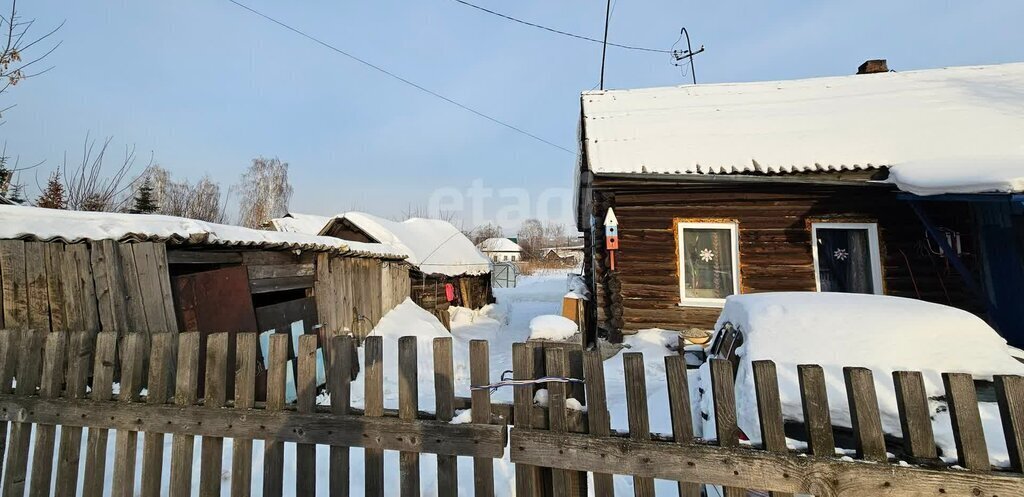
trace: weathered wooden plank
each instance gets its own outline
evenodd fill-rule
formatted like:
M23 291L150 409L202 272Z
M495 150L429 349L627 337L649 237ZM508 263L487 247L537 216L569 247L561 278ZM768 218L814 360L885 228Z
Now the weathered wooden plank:
M399 339L398 361L399 385L399 418L403 420L412 420L416 418L418 409L417 338L413 336L404 336ZM416 497L420 496L419 459L419 454L414 452L403 452L399 454L400 484L400 494L404 497Z
M230 366L229 359L229 333L219 332L207 336L204 400L204 408L214 410L222 407L226 404L227 394L227 378ZM203 436L201 444L201 458L199 491L200 497L219 497L221 492L223 457L223 436Z
M200 337L199 332L186 332L179 335L176 377L175 384L174 405L181 407L188 407L195 404L198 396L198 381ZM172 439L169 492L172 497L187 497L191 495L192 472L193 468L194 438L193 434L175 434Z
M151 331L146 315L145 302L142 295L142 288L140 282L139 270L135 260L134 251L136 244L130 243L121 243L114 246L116 257L114 264L119 266L120 281L127 321L127 332L132 333L142 333L148 336Z
M435 417L440 422L450 422L454 415L454 367L452 351L452 341L450 337L433 338L433 354L435 397ZM452 456L437 456L437 473L438 489L437 493L439 497L458 497L458 476L457 459Z
M531 428L534 392L534 385L527 384L514 386L514 422L517 427ZM515 466L516 476L516 496L533 497L539 495L540 489L540 473L537 467L519 463ZM525 343L515 343L512 348L513 360L513 378L519 380L525 380L534 379L533 352L529 345Z
M942 373L943 380L958 457L959 464L968 469L979 471L987 471L991 468L975 389L972 376L965 373Z
M70 254L71 259L70 263L77 270L78 278L75 288L80 290L80 297L82 316L82 329L97 334L101 329L101 322L99 314L99 305L96 290L96 285L92 269L90 246L84 243L65 246L65 255ZM91 363L88 368L91 370Z
M45 273L47 288L50 327L51 331L61 331L66 332L71 330L68 325L67 310L68 305L66 305L64 283L69 279L63 272L64 245L60 243L45 243L44 247L45 257Z
M607 397L603 361L600 350L595 349L583 352L583 361L587 406L588 431L591 435L600 436L608 436L610 432L610 414L607 407ZM613 475L605 473L594 473L593 476L595 497L610 497L614 495Z
M303 252L298 255L289 250L246 250L241 252L242 258L242 263L248 266L271 265L302 264L312 262L315 258L314 252Z
M710 366L714 405L717 441L720 447L736 447L739 443L739 431L736 415L733 364L727 359L710 359ZM725 497L746 497L746 491L735 486L723 486Z
M567 384L558 382L547 383L549 404L548 414L550 430L554 432L564 432L568 431L566 400L568 396ZM554 495L566 495L583 496L587 495L586 484L586 475L580 472L557 470L552 473ZM566 349L562 347L545 347L545 363L548 374L557 377L567 377L569 368Z
M5 329L0 329L0 393L7 394L12 393L12 386L19 357L20 357L20 345L21 339L25 336L24 332ZM8 423L5 421L0 422L0 461L2 461L6 453L8 437ZM0 475L2 475L2 466L0 466Z
M702 444L688 445L683 451L673 442L640 441L617 437L599 438L586 435L512 428L510 443L511 462L550 466L565 469L600 472L618 472L652 478L763 489L780 492L842 497L883 495L916 497L955 496L997 496L1024 495L1024 478L1017 474L982 474L964 471L927 469L884 464L869 464L832 458L802 457L740 447L726 448Z
M153 247L154 258L156 262L156 268L157 272L156 276L160 291L162 303L164 307L164 315L166 319L165 328L168 332L176 333L179 332L171 286L167 256L166 245L162 243L155 243Z
M53 458L56 439L56 426L40 424L36 426L31 478L29 488L29 497L46 497L50 494L53 471ZM39 392L40 398L59 398L65 377L66 334L62 332L55 332L49 334L46 338Z
M255 280L250 280L250 293L257 294L307 288L313 288L315 281L315 276L305 276L274 278Z
M91 269L95 284L95 289L99 310L98 314L102 330L123 333L128 332L127 316L124 301L121 267L118 261L116 241L108 240L101 240L92 243L90 252L91 260Z
M257 333L237 333L236 338L234 400L234 409L253 409L255 402L257 357L259 345ZM232 445L232 470L230 496L235 497L246 497L252 494L252 475L253 443L251 439L245 438L234 438Z
M822 368L817 365L798 365L798 371L803 413L808 437L808 447L811 454L821 457L833 457L835 446L825 380Z
M770 452L784 454L788 452L784 430L781 403L776 370L774 362L766 360L752 362L761 436L764 449ZM774 491L772 497L787 497L792 494Z
M134 485L135 477L138 430L128 427L120 427L115 434L115 455L113 471L112 496L117 497L131 497L135 495ZM120 390L118 394L118 402L127 404L137 402L142 383L145 337L142 333L128 333L123 340L123 354L121 362Z
M37 330L50 331L51 327L49 311L49 292L46 273L46 255L45 250L46 242L25 242L26 279L28 299L28 322L30 327Z
M289 338L287 334L281 333L274 333L269 338L269 357L265 358L268 370L267 379L267 395L266 406L267 412L272 413L283 410L286 396L286 378ZM267 497L281 497L283 489L283 479L284 447L282 441L267 441L264 445L264 464L263 495Z
M17 329L29 327L29 301L26 274L25 242L18 240L0 240L0 273L2 273L2 293L4 320L5 327L9 329Z
M101 497L106 476L108 429L97 427L90 427L87 437L86 457L84 473L83 497ZM98 333L96 340L91 399L102 401L111 400L115 358L117 343L117 332L112 331Z
M82 433L82 427L62 426L58 454L58 461L55 486L55 495L60 496L75 495L77 491L78 477L80 464ZM90 361L92 357L92 333L87 331L75 331L70 334L67 364L67 380L65 392L66 397L70 399L85 398ZM74 276L68 279L73 280Z
M131 245L137 272L137 280L140 292L139 296L144 311L148 332L152 334L171 331L167 328L168 318L164 301L164 296L160 281L161 274L155 242L143 242Z
M1024 455L1024 377L1013 375L998 375L994 378L998 405L1000 412L1004 435L1007 445L1010 467L1014 471L1019 473L1024 472L1024 464L1021 459Z
M871 370L866 368L852 367L844 367L843 369L853 430L857 447L857 458L877 462L887 462L887 454L873 378Z
M364 416L369 420L383 415L383 348L382 338L378 336L370 336L365 339L364 346L365 368L364 398L365 408ZM384 467L383 452L377 449L368 449L364 451L365 463L365 496L370 497L382 497L384 493Z
M299 337L299 349L297 355L298 374L296 379L297 399L297 412L301 414L308 414L313 412L316 404L316 363L317 335L306 334ZM316 444L296 444L296 495L316 495Z
M472 387L490 384L489 357L489 343L485 340L471 340L470 345L470 380ZM493 459L485 457L478 457L473 459L474 477L474 496L479 497L493 497L494 491L493 468ZM471 418L473 423L490 424L491 418L490 393L488 389L474 389L471 394L472 400Z
M921 372L895 371L892 374L902 431L904 447L912 462L928 462L937 460L937 451L934 438L927 395Z
M672 422L673 440L678 443L693 443L693 423L688 382L686 360L682 355L665 356L666 378L669 397L670 411ZM678 482L678 490L680 497L699 497L701 493L700 485L687 482ZM596 350L587 353L597 355L597 359L600 359L600 352ZM591 379L588 374L588 389Z
M645 372L642 353L623 353L623 360L625 375L629 435L631 440L650 440L650 433ZM654 496L654 479L633 475L634 493L635 497ZM716 401L716 412L719 410Z
M167 259L169 264L242 264L242 255L238 252L229 252L206 250L195 250L173 249L167 251Z
M8 452L2 489L4 497L21 497L25 494L26 476L32 429L32 421L24 421L14 420L10 427ZM44 341L48 332L44 331L27 330L21 332L24 336L20 342L19 359L16 378L15 394L21 396L34 395L40 381L40 373Z
M174 372L175 347L178 337L176 333L163 332L152 334L150 353L146 403L160 405L167 403L170 397L171 382ZM144 436L144 442L141 481L142 485L141 493L143 497L159 497L161 492L163 458L165 434L155 432L147 432Z
M345 335L333 337L331 341L328 377L328 386L331 396L331 413L346 415L350 413L351 395L351 379L355 356L353 336ZM349 487L350 467L350 449L346 446L331 446L330 453L330 465L329 488L332 497L348 497L350 491Z
M308 276L315 275L315 266L312 262L304 264L286 264L264 265L251 265L247 267L250 280L270 279L277 278Z

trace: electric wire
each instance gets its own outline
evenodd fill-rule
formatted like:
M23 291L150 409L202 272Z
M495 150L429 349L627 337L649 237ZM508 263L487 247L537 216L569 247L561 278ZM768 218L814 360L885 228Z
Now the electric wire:
M399 81L430 95L494 123L553 147L576 156L576 151L557 144L513 125L500 120L427 88L408 79L352 54L303 31L250 7L235 0L226 0L229 2L260 17L326 48Z

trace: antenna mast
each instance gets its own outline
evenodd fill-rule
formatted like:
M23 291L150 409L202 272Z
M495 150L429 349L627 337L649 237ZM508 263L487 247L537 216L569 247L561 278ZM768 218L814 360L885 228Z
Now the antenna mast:
M599 87L602 91L604 88L604 77L606 56L608 33L610 14L611 0L607 0L606 7L606 18L603 41L602 54L600 77Z

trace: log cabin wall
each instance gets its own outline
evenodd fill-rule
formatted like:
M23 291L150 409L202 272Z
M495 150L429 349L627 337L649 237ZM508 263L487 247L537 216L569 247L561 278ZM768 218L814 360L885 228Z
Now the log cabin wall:
M877 222L884 293L956 306L973 312L983 312L981 304L970 294L959 275L927 243L923 226L908 206L897 199L889 187L773 183L681 184L597 178L590 189L585 190L594 219L601 220L609 207L614 207L619 221L620 249L616 255L616 272L608 271L601 230L587 231L588 267L593 268L596 314L599 326L615 340L617 333L655 327L673 329L712 328L721 310L717 307L681 307L678 260L677 223L684 220L728 220L737 222L739 245L739 289L743 293L816 290L810 223L820 220L838 222ZM928 206L934 222L962 233L965 253L962 258L977 273L968 208L958 203L936 203Z

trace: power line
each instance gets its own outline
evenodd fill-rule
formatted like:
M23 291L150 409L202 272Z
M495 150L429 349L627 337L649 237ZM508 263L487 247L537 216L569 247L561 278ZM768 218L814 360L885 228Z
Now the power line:
M511 21L547 31L569 37L601 44L605 41L571 33L523 20L504 14L473 4L463 0L453 0L461 4ZM625 49L657 53L672 54L671 50L658 49L626 45L608 42L607 45Z
M430 95L478 116L536 140L571 154L576 155L574 151L491 116L429 89L401 76L334 46L301 30L267 15L235 0L226 0L231 3L324 47L397 80Z

